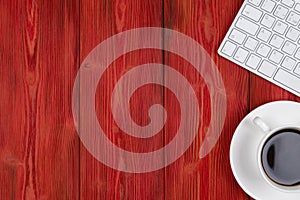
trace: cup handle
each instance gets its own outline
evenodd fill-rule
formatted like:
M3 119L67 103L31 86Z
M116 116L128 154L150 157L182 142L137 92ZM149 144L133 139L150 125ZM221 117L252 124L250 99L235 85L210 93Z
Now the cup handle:
M271 129L270 128L261 118L257 116L257 118L256 116L253 120L253 123L260 128L263 132L267 133L270 132Z

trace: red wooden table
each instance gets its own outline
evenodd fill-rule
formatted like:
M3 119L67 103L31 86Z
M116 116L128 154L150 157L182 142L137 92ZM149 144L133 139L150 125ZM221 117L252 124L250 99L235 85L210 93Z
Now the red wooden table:
M286 99L300 101L300 99L218 56L217 49L243 1L244 0L163 0L77 0L73 1L61 0L44 1L34 0L3 0L0 4L0 86L1 90L0 101L0 199L173 199L238 199L251 199L240 188L232 175L229 163L229 147L234 130L242 118L251 110L264 103L276 100ZM172 29L188 35L202 45L216 63L225 84L227 99L227 113L224 128L218 142L209 155L202 159L197 156L210 119L208 90L204 81L189 65L185 60L171 53L158 50L139 50L128 53L120 57L109 67L98 86L96 97L96 108L98 120L107 132L107 137L120 147L130 151L141 152L150 151L161 147L173 137L179 125L180 114L177 100L169 90L159 85L147 85L139 89L132 97L130 106L132 118L140 125L145 125L150 122L146 111L153 103L161 103L166 109L169 117L163 130L152 139L138 139L127 136L116 126L111 116L109 100L113 87L123 73L138 65L151 62L162 63L171 66L182 74L191 82L200 103L201 118L199 131L193 143L177 161L162 169L147 173L127 173L111 169L95 159L82 144L76 132L72 114L72 90L76 75L82 61L97 44L118 33L138 27L162 27Z

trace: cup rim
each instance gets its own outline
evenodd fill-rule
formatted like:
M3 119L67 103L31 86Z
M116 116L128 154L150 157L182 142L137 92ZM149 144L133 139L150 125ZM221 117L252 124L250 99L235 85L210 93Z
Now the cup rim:
M259 170L257 162L257 150L261 141L264 137L264 133L253 134L253 130L248 128L254 128L253 119L254 117L259 116L270 126L272 130L280 126L285 126L288 124L300 125L299 121L300 117L300 102L282 100L264 103L247 114L243 118L237 126L233 134L230 145L229 160L232 173L236 181L243 190L245 192L254 199L261 200L266 199L283 200L281 199L299 200L300 191L298 192L290 192L289 190L285 190L276 189L264 179ZM271 113L282 113L280 112L285 111L276 118L272 118L275 116Z
M258 162L257 162L259 170L262 176L268 183L270 185L274 188L283 192L300 192L300 184L293 186L287 186L281 185L272 180L266 173L263 167L262 162L262 151L263 147L266 142L272 135L281 130L289 129L293 129L299 131L300 131L300 125L291 124L287 124L287 125L280 126L275 128L271 130L267 133L265 133L265 135L263 138L260 142L257 151L257 158Z

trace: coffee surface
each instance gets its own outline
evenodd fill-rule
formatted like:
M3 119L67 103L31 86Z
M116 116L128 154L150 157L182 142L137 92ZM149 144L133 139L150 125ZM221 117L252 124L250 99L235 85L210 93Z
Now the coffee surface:
M296 130L290 129L286 129L277 132L272 135L265 143L262 150L262 164L265 171L269 178L275 182L281 185L286 186L292 186L300 184L300 132Z

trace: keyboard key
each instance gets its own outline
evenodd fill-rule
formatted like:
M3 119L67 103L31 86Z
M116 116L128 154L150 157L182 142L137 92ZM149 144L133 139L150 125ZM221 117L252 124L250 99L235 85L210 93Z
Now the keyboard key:
M268 41L271 35L271 32L263 28L259 31L259 32L257 36L258 38L266 42Z
M257 53L262 56L264 57L268 57L267 56L269 53L271 49L270 47L264 44L260 44L260 45L257 50Z
M272 11L274 8L276 4L276 3L271 0L265 0L262 5L261 8L266 11L268 12L272 12Z
M238 43L238 44L242 44L246 37L246 34L243 33L235 29L234 28L229 36L230 39Z
M284 38L281 37L275 34L274 34L271 39L270 42L271 45L277 48L280 48L282 45L284 41Z
M237 51L234 56L234 59L242 63L245 61L249 53L248 51L240 47Z
M300 12L300 4L298 4L300 3L296 4L295 9L296 11Z
M262 15L262 12L259 10L249 5L246 5L243 11L242 10L242 14L248 17L253 20L258 22Z
M277 68L276 66L272 64L267 61L264 60L261 65L258 71L266 76L271 77L272 77L272 76Z
M300 48L298 48L297 52L295 54L295 58L299 59L300 61Z
M282 49L282 51L283 51L288 54L291 55L293 54L296 49L296 45L293 43L289 41L286 41Z
M287 32L286 37L294 41L296 41L298 38L300 34L300 31L299 31L296 29L292 27L291 26Z
M258 66L261 60L261 58L253 54L252 53L249 57L247 62L246 63L247 66L253 69L256 69Z
M281 2L285 5L291 8L292 6L293 8L294 2L295 4L294 0L282 0Z
M275 18L267 14L265 14L261 22L261 24L267 27L267 28L271 28L273 25L275 21Z
M291 12L287 18L287 20L286 21L291 24L293 25L297 25L299 23L300 19L300 15L296 14L295 12Z
M251 37L247 37L249 38L247 39L244 46L250 50L254 51L256 48L259 42L257 42L259 41Z
M287 15L288 13L288 9L280 5L279 4L274 13L275 17L276 16L280 18L280 19L284 19Z
M259 10L251 6L247 5L246 5L242 13L242 15L244 15L250 18L250 19L254 19L253 20L258 22L261 16L262 16L262 12Z
M243 17L240 17L237 22L236 24L236 28L237 27L246 32L252 35L255 35L259 27L258 25L248 20Z
M293 59L287 56L286 56L281 65L283 67L289 70L292 70L296 63L297 62Z
M282 58L283 58L283 54L280 52L276 50L273 50L269 58L270 60L277 64L279 64Z
M299 62L294 71L294 73L295 73L300 76L300 64Z
M299 93L300 93L300 79L294 75L290 73L285 71L286 70L279 69L275 75L274 78L274 80L278 82L295 91Z
M222 51L223 53L229 56L233 56L232 55L235 50L237 46L234 44L228 41L227 40L224 46L223 45Z
M248 0L249 2L256 6L259 6L262 0Z
M288 26L286 26L288 25L280 21L277 21L273 29L275 31L280 34L284 34L284 33L286 30Z

